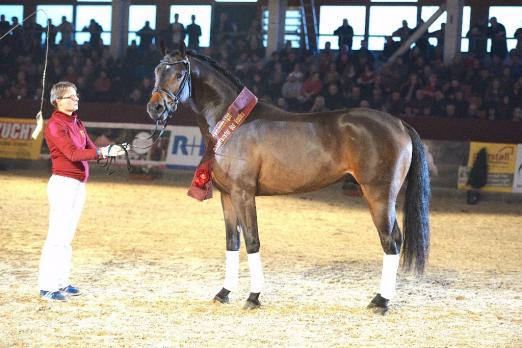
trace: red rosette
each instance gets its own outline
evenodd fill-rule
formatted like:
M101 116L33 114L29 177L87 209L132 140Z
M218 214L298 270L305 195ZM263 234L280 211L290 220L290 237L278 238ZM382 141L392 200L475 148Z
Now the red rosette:
M196 171L194 180L194 184L200 188L204 188L206 184L210 181L210 173L208 169L209 168L201 168Z

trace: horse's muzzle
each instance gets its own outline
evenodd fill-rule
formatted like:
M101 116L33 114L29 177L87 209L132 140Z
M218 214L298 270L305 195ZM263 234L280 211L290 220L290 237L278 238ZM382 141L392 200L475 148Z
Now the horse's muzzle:
M164 114L165 114L165 106L162 100L157 101L149 100L149 101L147 105L147 111L150 117L155 121L162 119Z

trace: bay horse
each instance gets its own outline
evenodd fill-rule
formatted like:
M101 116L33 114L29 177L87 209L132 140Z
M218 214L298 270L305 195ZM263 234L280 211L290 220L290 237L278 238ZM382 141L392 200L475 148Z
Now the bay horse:
M255 196L279 195L314 191L338 181L350 173L356 180L368 205L384 251L380 288L368 306L373 312L383 314L388 310L389 301L394 296L401 249L403 257L402 266L409 270L413 267L417 274L423 273L427 261L429 248L429 216L430 182L427 162L422 141L416 131L411 126L387 113L366 108L357 108L315 113L293 113L282 110L261 100L230 139L212 159L212 183L220 192L226 230L226 260L224 287L214 296L214 301L229 303L229 293L237 288L240 241L241 233L245 241L251 280L251 292L243 308L252 309L260 306L259 296L264 284L260 255L260 244L256 214ZM243 87L240 81L210 58L185 49L184 44L180 49L169 52L162 46L163 59L155 69L155 85L147 106L147 112L153 120L166 124L180 103L188 103L197 116L197 123L205 140L209 139L211 131L220 120ZM396 219L396 202L400 189L406 181L403 225L404 239Z

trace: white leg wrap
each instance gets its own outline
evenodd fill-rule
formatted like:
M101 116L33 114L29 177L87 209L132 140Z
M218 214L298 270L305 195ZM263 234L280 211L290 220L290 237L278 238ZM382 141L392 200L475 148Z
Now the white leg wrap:
M251 278L251 293L259 293L262 291L264 283L264 278L262 266L259 252L251 254L248 254L248 261Z
M234 291L237 289L239 273L239 250L237 251L226 251L226 267L224 284L224 288L230 291Z
M400 258L400 254L394 255L390 255L384 254L383 259L383 264L381 277L380 288L380 293L382 297L389 300L393 298L395 294L396 288L396 279Z

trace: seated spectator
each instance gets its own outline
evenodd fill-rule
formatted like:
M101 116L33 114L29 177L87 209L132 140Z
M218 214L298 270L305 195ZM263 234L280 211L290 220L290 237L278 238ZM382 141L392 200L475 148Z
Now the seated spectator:
M276 106L284 110L289 111L289 107L285 99L281 97L279 98L278 98L276 102Z
M419 79L417 74L411 74L409 77L408 82L405 83L401 85L400 89L400 93L406 102L409 102L414 96L417 91L421 88Z
M443 117L445 112L445 100L444 95L441 90L439 90L435 92L435 93L433 101L431 103L431 113L433 113L429 116L438 117Z
M322 91L323 85L320 76L319 72L313 72L315 73L311 74L309 78L305 80L302 86L302 93L307 100L310 99L315 99L315 96L320 94Z
M312 107L307 111L312 112L322 112L329 111L329 110L325 105L325 100L323 96L319 95L317 95L314 99Z
M372 91L371 101L370 104L372 108L381 110L384 104L384 98L382 92L382 90L378 88L374 88Z
M139 88L134 88L131 93L130 93L126 99L126 101L132 104L142 104L142 94Z
M338 85L334 83L330 83L332 84L329 84L326 92L324 96L325 101L325 105L328 109L333 110L342 109L345 107L344 103L344 99L340 92L339 91Z
M111 80L108 76L107 71L102 70L94 82L93 89L94 96L96 99L96 101L103 102L108 102L112 99L110 94L112 86Z
M300 110L301 103L302 97L301 91L302 91L303 82L298 79L298 74L294 73L290 73L287 78L287 80L282 87L281 94L285 100L289 107L289 110L295 111Z
M511 102L511 98L507 95L505 95L501 97L501 98L494 108L496 109L496 115L495 119L502 120L508 120L511 118L514 109L512 104Z
M403 112L404 104L403 100L402 100L399 92L397 91L393 91L388 99L384 105L384 110L389 113L395 116L398 116Z
M386 36L385 39L385 43L382 52L378 58L382 61L387 61L400 46L399 42L394 41L392 36Z
M370 104L368 100L364 99L362 101L361 99L360 107L363 108L370 108Z
M361 91L360 87L356 86L353 86L350 93L348 94L348 98L345 103L346 107L350 108L354 108L360 106L361 100Z
M453 104L447 104L445 108L445 112L444 117L451 118L456 118L456 106Z
M427 105L429 105L429 101L424 97L424 94L422 90L417 90L415 94L415 96L411 102L412 111L414 115L419 116Z
M512 121L517 122L522 122L522 107L517 107L513 109L513 114Z

